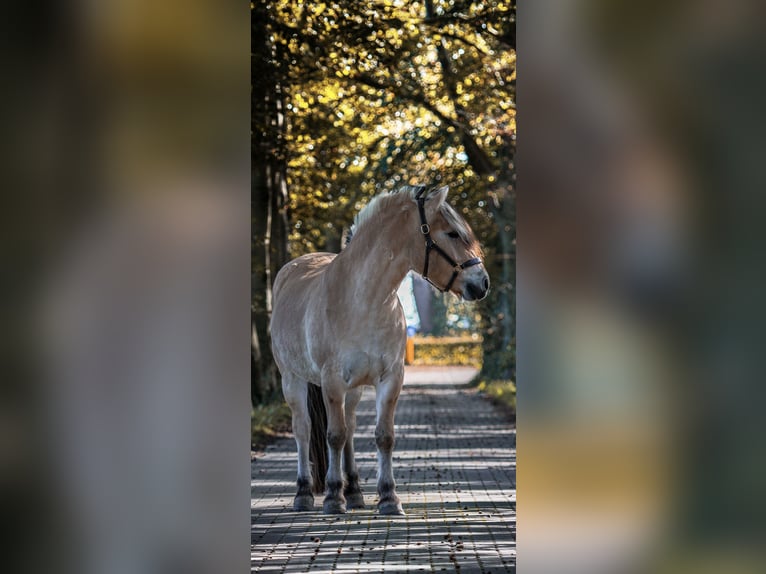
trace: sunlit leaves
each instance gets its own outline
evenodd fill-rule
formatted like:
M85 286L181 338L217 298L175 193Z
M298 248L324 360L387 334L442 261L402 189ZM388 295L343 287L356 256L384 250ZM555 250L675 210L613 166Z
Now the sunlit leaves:
M467 159L455 122L469 127L472 137L493 159L508 142L507 134L516 130L513 84L515 79L515 53L503 40L512 2L498 1L435 0L434 18L426 19L424 2L399 0L343 1L308 3L274 0L271 5L275 16L272 33L287 70L286 95L288 167L292 255L333 246L361 203L374 193L405 183L446 181L452 186L454 204L468 213L472 225L491 231L484 187ZM457 81L452 94L446 87L436 51L442 45L450 55L450 66Z

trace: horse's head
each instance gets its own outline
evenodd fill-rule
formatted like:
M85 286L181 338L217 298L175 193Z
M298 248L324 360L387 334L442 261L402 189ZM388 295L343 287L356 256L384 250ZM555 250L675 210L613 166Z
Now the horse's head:
M446 201L448 186L427 190L424 186L412 188L412 198L416 204L418 227L414 230L421 244L412 247L412 268L442 292L450 291L469 301L484 299L489 288L489 277L483 263L481 248L470 227L465 221Z

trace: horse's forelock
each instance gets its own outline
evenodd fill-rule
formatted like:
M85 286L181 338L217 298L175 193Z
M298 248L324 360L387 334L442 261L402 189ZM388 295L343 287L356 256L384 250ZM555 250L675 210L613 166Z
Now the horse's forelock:
M461 240L468 245L476 244L476 239L470 227L462 216L460 216L454 208L445 202L441 207L441 212L452 229L457 232Z
M341 243L341 249L344 249L351 241L354 234L356 230L356 225L351 224L353 225L349 228L345 228L342 234Z

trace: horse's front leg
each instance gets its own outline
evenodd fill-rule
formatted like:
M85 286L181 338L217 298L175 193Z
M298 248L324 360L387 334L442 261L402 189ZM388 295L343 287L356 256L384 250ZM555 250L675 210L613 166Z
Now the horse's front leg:
M346 500L343 493L343 478L341 466L341 460L342 452L346 443L347 434L344 403L346 387L341 377L322 377L322 392L327 413L327 424L328 468L326 478L326 493L322 511L327 514L338 514L346 512Z
M346 432L347 435L346 442L343 452L343 464L347 481L344 493L347 503L349 509L361 509L365 508L364 499L359 483L359 476L355 458L354 443L353 439L356 426L356 409L362 395L363 390L360 386L348 391L345 402Z
M382 380L376 386L376 400L377 420L375 435L377 447L378 471L377 489L379 494L378 511L382 515L404 514L400 500L395 491L395 483L392 464L392 455L395 442L394 421L395 409L403 383L403 369Z

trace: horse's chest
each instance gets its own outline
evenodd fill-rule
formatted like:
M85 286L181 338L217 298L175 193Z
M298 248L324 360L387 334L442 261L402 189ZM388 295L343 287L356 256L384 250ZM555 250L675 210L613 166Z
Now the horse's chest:
M399 359L403 360L405 339L404 327L396 308L389 314L370 311L366 313L361 313L358 306L354 307L331 304L312 317L306 324L307 342L311 359L318 372L323 372L327 369L344 380L347 385L354 386L377 383L396 364Z
M377 381L381 380L388 369L391 357L383 354L373 354L362 351L350 351L342 354L339 358L340 374L347 386L351 387L355 387L363 385L374 385Z
M397 362L403 362L404 337L382 336L380 332L362 331L356 332L352 329L333 333L328 341L318 342L317 352L313 356L317 359L316 364L318 370L323 372L327 369L343 380L347 386L352 387L375 384L385 376Z

